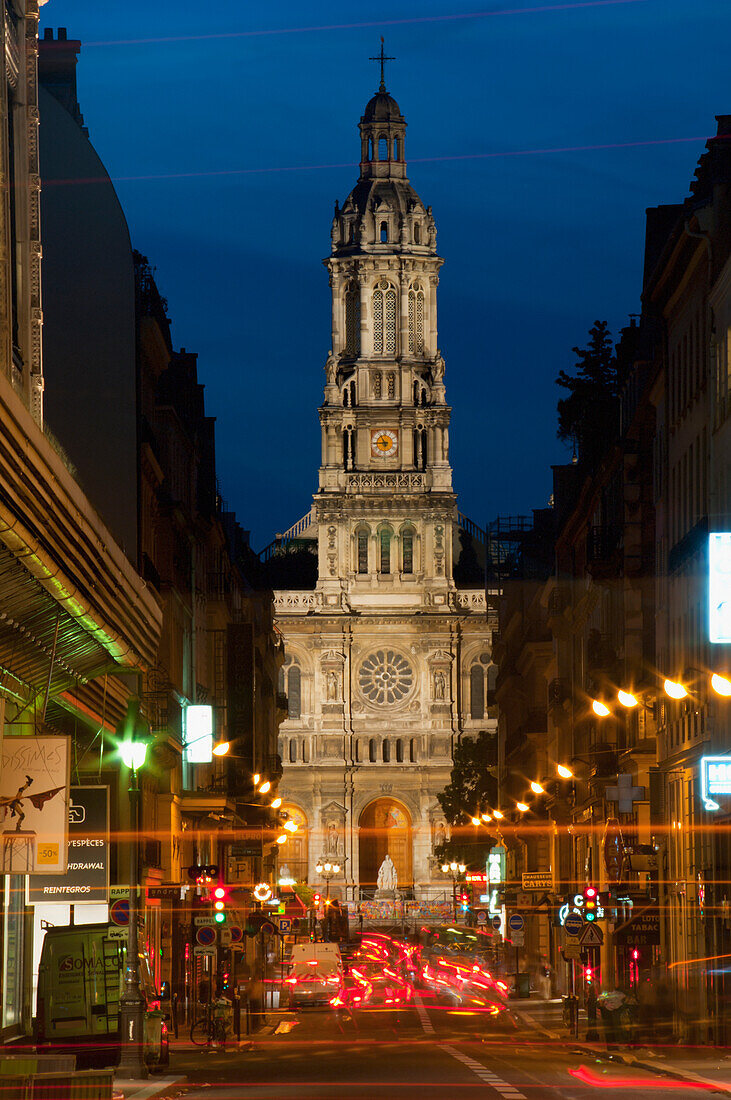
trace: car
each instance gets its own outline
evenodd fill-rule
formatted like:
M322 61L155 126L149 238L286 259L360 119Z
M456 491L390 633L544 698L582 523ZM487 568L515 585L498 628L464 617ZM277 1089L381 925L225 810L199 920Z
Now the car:
M337 944L327 943L307 943L293 945L289 975L285 980L286 998L289 1007L292 1011L305 1006L328 1005L337 1003L343 988L343 969L340 951Z

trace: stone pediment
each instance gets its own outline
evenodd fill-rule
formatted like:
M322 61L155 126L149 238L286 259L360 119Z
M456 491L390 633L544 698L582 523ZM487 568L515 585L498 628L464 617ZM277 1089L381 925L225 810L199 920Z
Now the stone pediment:
M334 800L322 806L321 811L322 818L326 819L329 817L339 817L343 819L347 816L347 812L346 808Z
M445 650L441 649L435 651L429 655L428 659L429 663L444 662L451 663L454 658L452 654Z

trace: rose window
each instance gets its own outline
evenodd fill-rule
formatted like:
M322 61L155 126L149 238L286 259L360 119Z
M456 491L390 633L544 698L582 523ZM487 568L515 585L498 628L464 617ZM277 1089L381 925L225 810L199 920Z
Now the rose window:
M391 650L380 650L367 657L362 663L359 674L359 684L362 692L369 701L375 704L391 704L400 702L412 688L414 678L412 668L402 655Z

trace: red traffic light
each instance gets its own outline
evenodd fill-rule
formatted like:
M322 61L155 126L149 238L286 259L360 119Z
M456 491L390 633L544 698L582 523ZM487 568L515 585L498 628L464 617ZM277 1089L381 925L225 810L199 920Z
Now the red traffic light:
M584 888L583 894L584 902L584 917L587 922L592 922L596 920L597 914L597 891L595 887L589 885Z
M214 891L214 897L218 900L222 900L226 898L227 893L226 888L222 886L218 886Z
M317 893L313 895L313 901L315 906L318 906L321 900L321 895Z
M584 972L585 981L588 985L592 984L594 979L594 974L592 966L586 966Z

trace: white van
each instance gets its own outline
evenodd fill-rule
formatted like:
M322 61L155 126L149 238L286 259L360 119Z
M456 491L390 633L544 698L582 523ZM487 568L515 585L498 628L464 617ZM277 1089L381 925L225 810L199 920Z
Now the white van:
M294 945L291 954L289 975L286 980L285 987L288 992L287 1000L289 1008L294 1010L305 1005L329 1004L341 994L343 985L343 966L338 945L331 943L316 943L308 942Z
M40 958L37 998L36 1035L39 1046L61 1046L65 1049L73 1048L81 1060L93 1059L107 1065L119 1060L120 1041L119 1028L119 1005L124 973L126 946L122 941L110 938L110 926L104 924L55 926L46 931ZM159 1004L159 994L155 991L146 955L140 951L140 985L146 1002L144 1056L150 1066L165 1066L169 1059L167 1030Z

